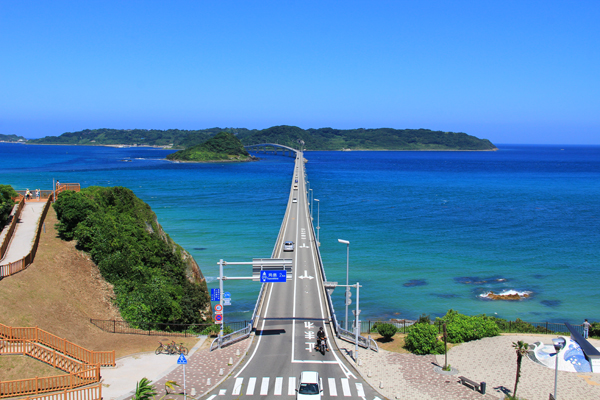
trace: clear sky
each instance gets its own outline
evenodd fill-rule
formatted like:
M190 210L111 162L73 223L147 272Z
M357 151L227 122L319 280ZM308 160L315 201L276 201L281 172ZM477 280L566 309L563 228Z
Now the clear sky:
M216 127L264 128L283 124L309 128L420 128L464 132L499 143L600 144L600 1L508 1L347 1L223 1L58 1L0 0L0 132L33 138L90 128L115 128L198 129Z

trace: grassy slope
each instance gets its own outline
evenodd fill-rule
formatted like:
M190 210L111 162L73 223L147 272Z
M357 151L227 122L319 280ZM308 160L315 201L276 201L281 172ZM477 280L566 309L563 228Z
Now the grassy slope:
M121 319L118 311L112 304L111 300L113 296L112 288L101 277L96 265L88 259L88 255L75 249L75 243L60 240L54 227L57 221L54 209L50 208L45 224L46 232L42 234L37 254L33 264L26 270L0 281L0 323L11 326L36 326L91 350L104 351L116 350L116 358L139 352L154 351L159 340L170 341L166 337L116 334L104 332L89 322L89 318L104 319ZM190 348L197 340L181 338Z

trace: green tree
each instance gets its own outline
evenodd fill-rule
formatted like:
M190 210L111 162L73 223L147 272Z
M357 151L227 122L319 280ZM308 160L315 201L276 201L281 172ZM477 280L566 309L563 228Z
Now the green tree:
M144 377L140 381L136 383L136 389L133 397L131 398L134 400L156 400L157 392L155 387L150 380ZM165 383L165 394L157 400L163 400L167 395L174 394L174 393L169 392L180 386L174 381L170 380ZM176 394L174 395L183 396L182 394Z
M517 368L514 388L512 396L516 399L517 393L517 389L520 377L521 371L522 360L523 356L527 354L528 350L528 344L523 341L519 341L517 342L513 342L512 347L515 349L517 357Z
M405 345L406 349L415 354L421 355L430 354L443 354L444 350L443 344L437 337L438 332L435 326L425 323L415 323L410 329L405 340Z
M6 223L15 203L12 199L13 197L17 197L18 193L9 185L0 185L0 231Z
M397 333L398 329L395 325L388 323L381 323L376 325L378 326L376 327L377 331L384 339L388 341Z

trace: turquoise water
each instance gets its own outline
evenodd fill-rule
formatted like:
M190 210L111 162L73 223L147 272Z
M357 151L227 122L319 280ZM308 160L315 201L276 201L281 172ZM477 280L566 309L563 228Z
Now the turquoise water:
M452 308L468 314L484 313L536 322L548 321L580 323L583 319L600 320L598 277L600 270L600 209L600 146L523 146L503 145L495 152L308 152L306 166L310 185L320 202L321 250L329 281L345 282L346 248L337 239L350 240L350 282L361 282L361 308L366 319L387 318L414 318L424 313L438 316ZM130 188L153 208L167 233L194 255L211 287L217 287L217 260L248 261L256 257L270 257L285 209L294 161L289 157L261 155L261 162L238 164L174 164L161 159L171 151L152 149L0 144L0 182L19 188L51 188L53 177L63 182L79 182L83 185L122 185ZM260 284L247 281L227 281L226 290L232 292L232 305L226 309L231 320L249 318ZM497 292L508 290L531 291L531 298L514 302L489 301L478 296L490 290ZM333 294L339 317L344 313L340 289ZM227 268L228 275L251 275L247 267Z

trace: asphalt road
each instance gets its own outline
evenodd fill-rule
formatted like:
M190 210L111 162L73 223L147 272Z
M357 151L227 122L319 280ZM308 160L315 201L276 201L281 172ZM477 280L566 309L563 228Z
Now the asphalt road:
M323 355L314 349L318 328L324 326L328 338L332 338L334 334L331 326L322 279L318 265L314 239L312 233L306 190L303 158L301 154L296 160L285 221L284 233L276 245L275 258L293 258L293 279L284 283L269 283L266 288L264 301L255 337L247 358L222 384L203 398L211 400L236 399L242 396L265 399L295 396L301 371L315 371L319 373L323 398L351 398L374 399L378 395L354 370L339 352L333 340L329 340L332 349ZM283 251L284 241L294 241L294 252ZM298 179L298 190L293 188L295 179Z

